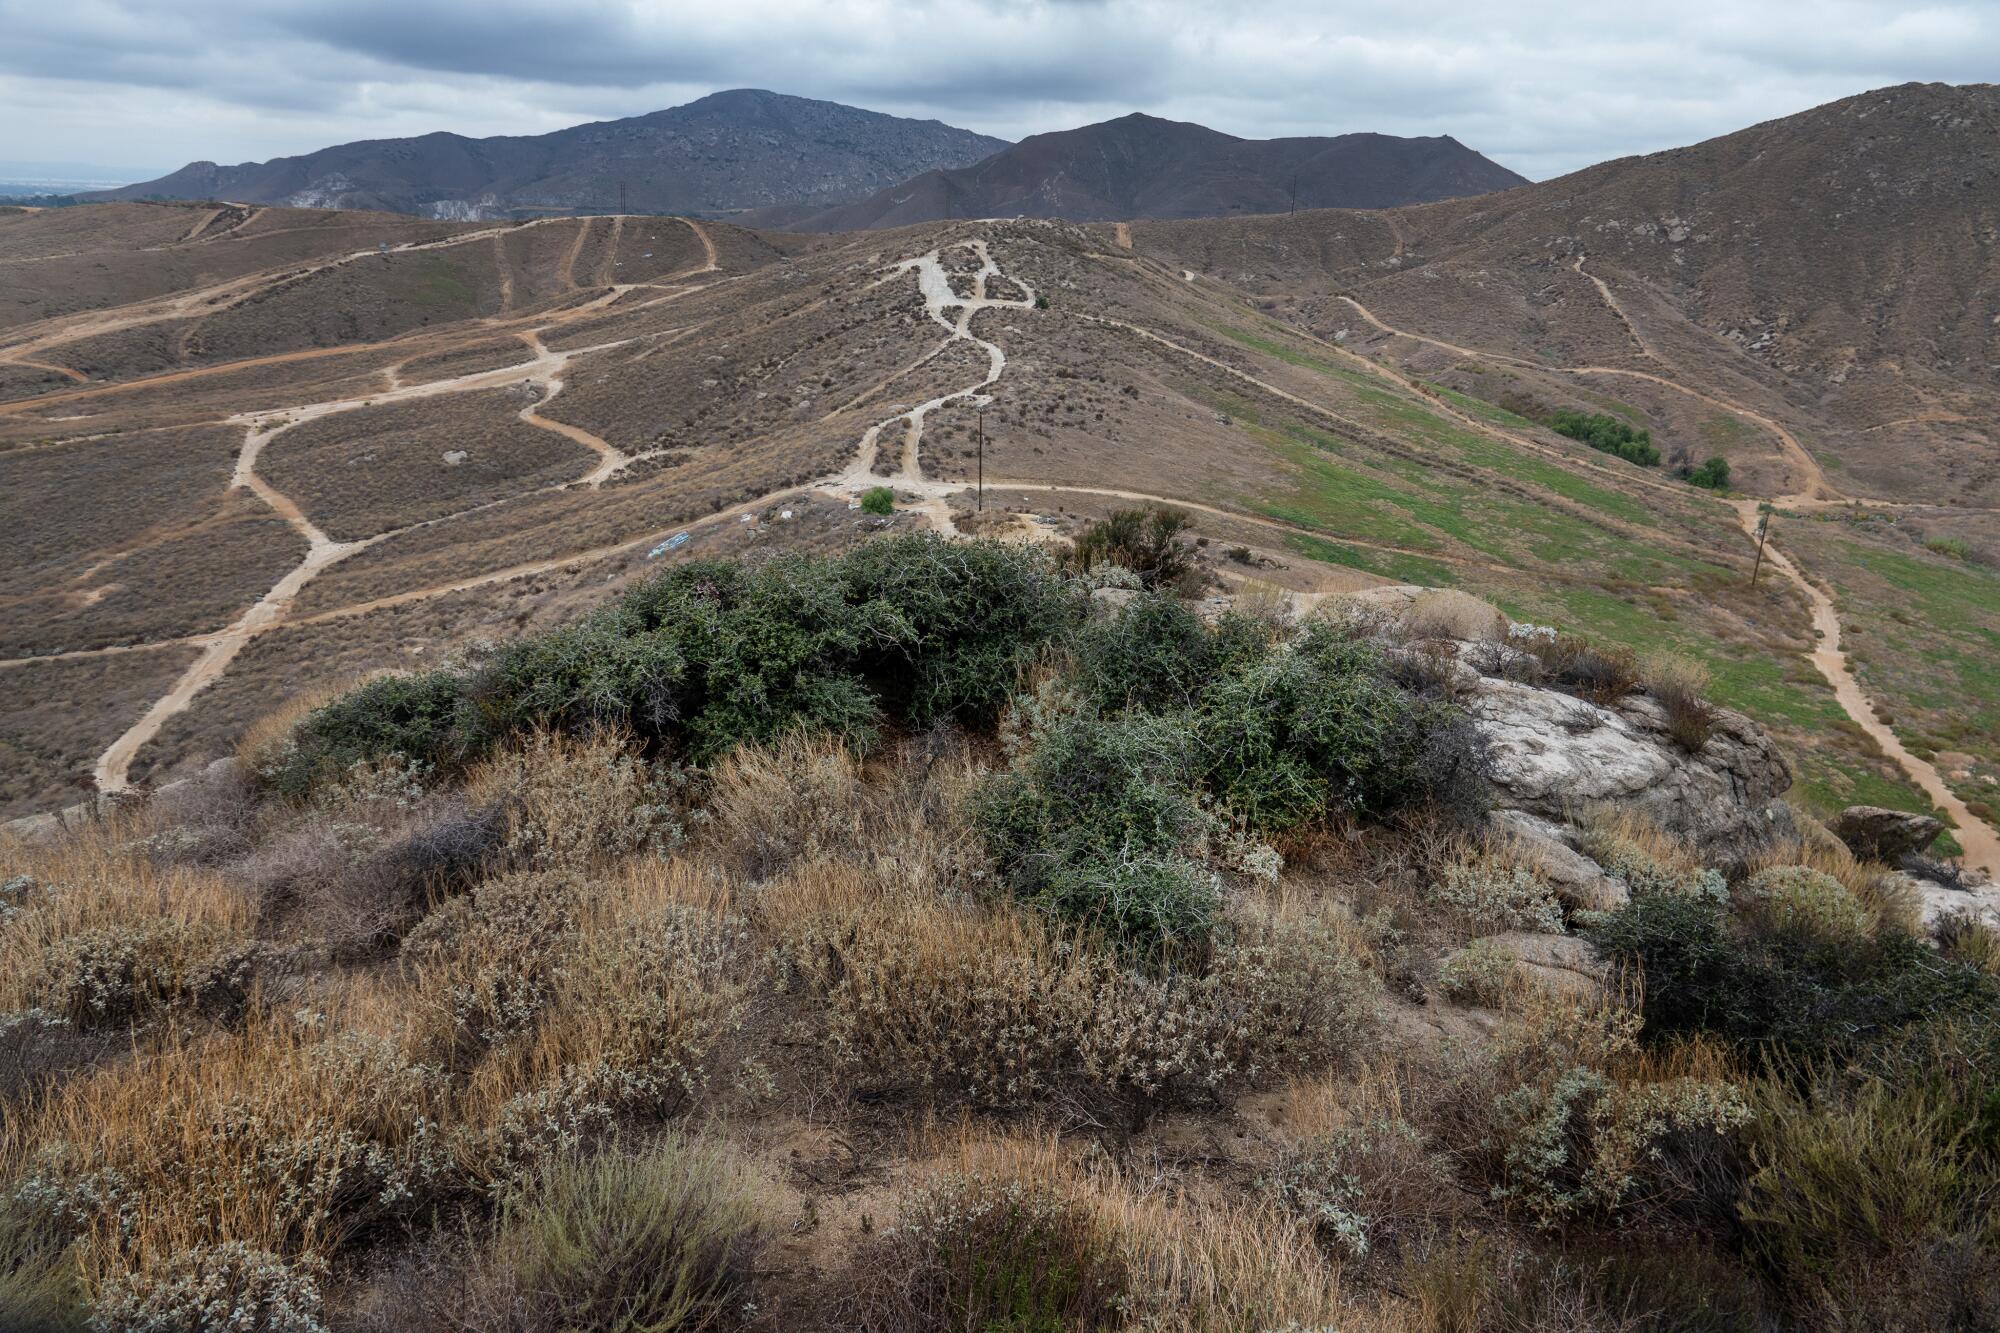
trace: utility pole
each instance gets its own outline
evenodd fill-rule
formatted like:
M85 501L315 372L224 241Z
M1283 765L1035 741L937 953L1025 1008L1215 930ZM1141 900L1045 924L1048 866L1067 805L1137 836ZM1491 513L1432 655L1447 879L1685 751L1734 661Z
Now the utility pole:
M984 421L986 409L982 406L979 411L977 438L978 458L977 471L976 512L983 512L983 467L985 436Z
M1291 176L1290 187L1290 213L1295 215L1297 210L1297 198L1298 176L1295 171Z
M627 204L627 181L621 178L617 183L618 191L619 213L623 215L629 212Z
M1755 587L1763 558L1772 511L1772 507L1767 504L1760 508L1760 518L1757 530L1758 544L1751 582L1751 587Z

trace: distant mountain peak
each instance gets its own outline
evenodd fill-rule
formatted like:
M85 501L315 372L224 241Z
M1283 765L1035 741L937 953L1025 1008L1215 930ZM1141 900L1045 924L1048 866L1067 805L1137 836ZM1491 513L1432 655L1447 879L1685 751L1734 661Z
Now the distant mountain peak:
M857 204L836 207L805 218L784 219L808 230L841 230L905 225L953 216L1036 216L1078 221L1165 219L1285 211L1292 207L1388 207L1485 193L1526 184L1526 180L1447 136L1409 139L1375 133L1255 140L1239 138L1203 125L1134 112L1110 120L1030 137L972 166L935 170L904 180Z
M725 89L684 105L628 118L584 124L542 135L473 139L444 130L407 138L354 142L295 157L229 166L197 161L163 178L90 196L97 199L210 198L309 207L390 210L451 219L502 218L526 213L626 211L715 215L785 204L815 209L850 201L929 169L969 165L1008 145L1004 141L928 120L914 120L759 88Z

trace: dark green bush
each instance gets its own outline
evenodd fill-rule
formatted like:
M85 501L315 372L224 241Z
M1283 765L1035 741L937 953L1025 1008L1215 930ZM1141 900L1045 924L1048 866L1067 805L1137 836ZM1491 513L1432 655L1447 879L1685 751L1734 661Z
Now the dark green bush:
M1609 415L1585 413L1569 409L1557 409L1547 418L1547 424L1557 432L1586 443L1594 448L1642 466L1656 466L1662 455L1650 438L1649 432Z
M1043 554L998 543L951 543L923 534L886 539L834 559L794 554L753 566L728 561L692 561L636 586L617 602L560 628L511 642L471 671L381 678L309 715L261 771L266 787L296 800L355 763L397 752L443 772L461 766L505 737L538 727L575 731L601 727L628 731L642 743L704 763L743 741L767 741L800 728L867 738L885 716L921 727L947 722L989 725L1027 662L1066 635L1082 614L1082 598Z
M860 507L863 512L873 515L884 516L894 513L894 492L887 486L877 486L864 493L860 501Z
M1165 593L1141 594L1119 613L1094 620L1078 633L1074 649L1075 678L1085 696L1097 707L1109 711L1135 707L1155 712L1198 707L1206 690L1219 678L1260 661L1271 649L1271 634L1267 626L1243 616L1226 615L1212 628L1182 601Z
M1966 1013L2000 1019L2000 985L1974 968L1942 957L1911 935L1886 927L1873 937L1832 938L1796 923L1738 917L1727 904L1703 896L1639 895L1590 931L1593 941L1619 961L1643 971L1645 1033L1652 1040L1706 1032L1752 1046L1770 1057L1807 1059L1846 1054L1932 1016Z
M490 737L483 722L464 695L460 675L443 670L408 676L387 676L372 680L311 713L295 727L286 745L263 766L258 778L282 796L301 800L316 783L345 774L353 765L393 753L436 766L447 766L483 749Z
M948 542L928 534L877 541L850 552L841 563L850 603L879 609L883 619L855 660L870 689L892 714L920 727L952 722L974 726L989 726L1009 697L1023 668L1051 645L1066 639L1083 617L1086 600L1042 552L999 542Z
M1135 714L1107 718L1081 713L1049 724L1019 768L991 778L978 801L975 819L1004 882L1015 894L1066 920L1088 925L1129 946L1153 947L1204 935L1217 905L1214 879L1191 859L1213 823L1198 803L1193 739L1183 719Z
M1730 470L1727 460L1720 456L1713 456L1687 472L1685 478L1690 484L1710 489L1725 489L1729 486Z
M1310 625L1285 649L1267 654L1232 674L1219 676L1204 693L1196 724L1203 774L1209 789L1239 818L1264 831L1293 827L1332 812L1381 815L1413 802L1432 800L1467 816L1484 809L1475 731L1456 707L1409 693L1390 679L1379 650L1371 643L1322 622Z

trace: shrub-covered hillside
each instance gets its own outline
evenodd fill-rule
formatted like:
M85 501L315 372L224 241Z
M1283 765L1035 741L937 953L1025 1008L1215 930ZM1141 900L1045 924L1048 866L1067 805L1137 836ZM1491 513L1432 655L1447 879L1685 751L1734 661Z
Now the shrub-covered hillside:
M1478 623L1324 607L1302 622L1264 598L1218 613L1174 596L1174 532L1126 521L1061 563L1030 547L896 537L838 556L682 564L576 623L413 675L382 677L268 723L233 761L56 838L0 851L0 1328L135 1330L1143 1330L1938 1329L2000 1326L2000 944L1969 918L1922 929L1904 882L1815 829L1724 867L1628 812L1577 810L1574 838L1616 891L1588 900L1490 818L1489 757L1460 663ZM1481 649L1521 684L1601 701L1645 690L1677 745L1700 753L1715 722L1695 679L1552 636Z

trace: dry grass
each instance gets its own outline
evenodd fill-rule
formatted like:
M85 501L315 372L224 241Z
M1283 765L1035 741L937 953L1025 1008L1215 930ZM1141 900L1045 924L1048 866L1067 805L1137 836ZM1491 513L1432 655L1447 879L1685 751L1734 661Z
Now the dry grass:
M1015 1189L1054 1201L1085 1226L1071 1237L1099 1247L1121 1267L1127 1325L1176 1333L1242 1328L1274 1329L1349 1326L1338 1266L1327 1263L1306 1229L1271 1205L1203 1197L1164 1180L1147 1180L1097 1160L1087 1165L1052 1136L988 1136L966 1129L931 1162L927 1178L934 1183L975 1182L990 1190Z
M1404 633L1415 639L1446 639L1476 643L1505 641L1508 630L1508 619L1488 602L1456 589L1431 589L1417 596L1398 616Z
M1645 656L1640 663L1640 684L1665 710L1669 735L1688 753L1698 752L1713 733L1716 715L1714 706L1707 701L1706 693L1711 683L1711 673L1705 664L1680 654L1658 651Z
M241 1003L249 984L256 916L248 895L213 873L189 868L159 868L140 852L121 847L121 834L135 830L131 823L117 821L88 828L49 847L24 850L11 865L29 880L0 923L0 1012L43 1009L83 1026L117 1024L176 1008L230 1009Z
M663 857L682 841L680 792L672 773L647 764L634 751L628 737L611 731L580 737L561 733L535 732L510 749L478 766L467 778L466 791L476 805L505 808L508 814L502 852L513 864L540 870L601 868L634 856Z
M312 1015L287 1018L253 1016L235 1031L211 1036L170 1036L122 1064L71 1083L5 1127L0 1166L48 1227L79 1236L83 1269L92 1283L165 1265L179 1254L232 1241L284 1256L329 1254L357 1230L405 1213L435 1186L440 1145L432 1138L447 1109L432 1077L403 1061L386 1041L340 1031L337 1018Z
M707 822L701 850L751 880L769 879L802 862L835 857L870 866L893 851L895 874L910 884L958 884L977 874L984 857L964 812L980 771L962 742L913 742L906 753L871 766L834 737L792 736L769 747L741 747L718 763L705 805Z
M1228 923L1210 957L1153 975L1128 972L1088 934L1054 929L1028 910L1008 903L956 902L846 866L820 862L764 887L758 913L781 944L786 967L825 1008L826 1041L859 1086L998 1105L1168 1101L1211 1096L1220 1088L1288 1069L1332 1062L1361 1046L1371 1013L1372 987L1343 930L1303 911L1280 916L1248 911Z

